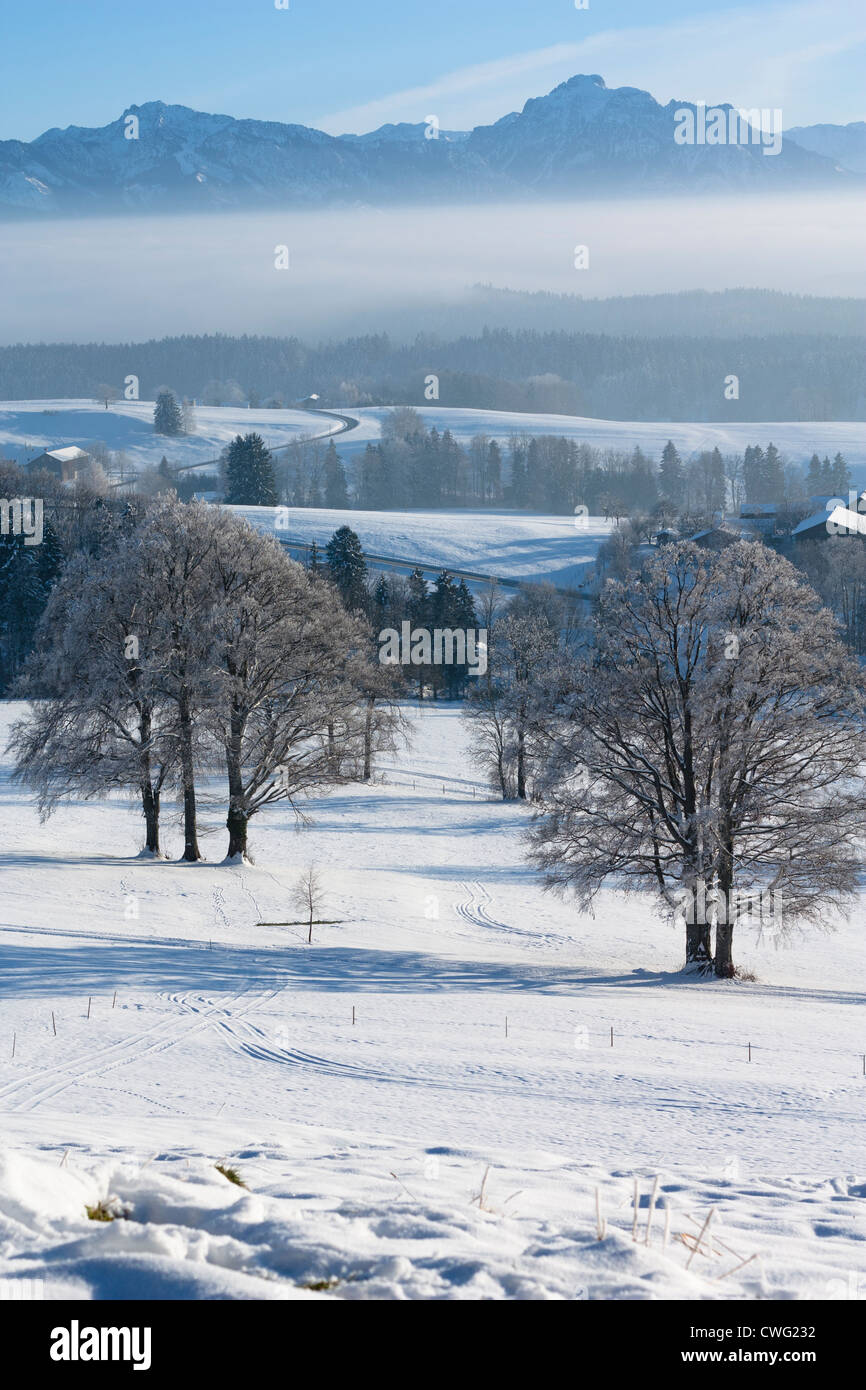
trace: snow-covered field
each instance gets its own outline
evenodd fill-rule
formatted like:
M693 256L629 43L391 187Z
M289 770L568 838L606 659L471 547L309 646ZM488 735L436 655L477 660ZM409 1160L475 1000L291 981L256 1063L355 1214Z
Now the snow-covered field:
M601 517L550 516L488 511L434 511L388 512L332 509L240 507L232 508L258 528L287 541L316 542L322 550L337 528L347 524L356 532L367 555L407 561L401 568L408 571L418 561L432 570L442 566L458 571L567 586L581 583L601 544L610 536L614 523Z
M207 865L139 861L141 820L123 801L70 805L42 826L23 790L0 782L4 886L0 939L0 1275L53 1298L838 1298L863 1296L866 1178L862 1144L864 914L842 931L775 946L745 933L737 953L756 983L696 983L680 976L680 936L639 898L605 897L594 920L542 892L522 856L526 809L488 799L471 764L457 709L432 706L413 718L414 742L379 769L386 780L339 790L312 806L313 823L297 831L281 806L253 822L254 868L224 867L221 788L209 787ZM290 919L289 892L300 866L318 863L331 897L311 946ZM89 1221L84 1207L102 1200L126 1219ZM213 1166L236 1166L248 1188L232 1186ZM166 815L168 851L179 853L179 830ZM596 1197L607 1232L597 1239Z
M153 403L117 401L106 411L101 401L62 400L0 402L0 455L24 463L46 448L74 445L85 448L99 440L113 452L125 451L134 471L158 464L164 453L177 466L206 465L239 432L258 430L271 448L279 448L299 437L339 431L339 421L300 410L248 409L244 407L196 407L196 435L169 440L153 433ZM841 451L851 465L855 483L866 482L866 426L861 422L776 422L752 424L624 422L551 414L516 413L428 406L418 410L427 425L450 431L465 445L475 434L485 434L505 444L513 434L562 435L601 449L631 450L637 445L657 461L668 438L673 440L684 459L717 445L723 453L741 453L749 444L774 442L789 462L805 463L816 450L821 456ZM359 423L336 439L341 456L351 463L369 442L378 441L388 408L348 408L338 408Z
M774 443L790 463L807 463L814 451L822 455L842 452L855 474L855 482L866 481L866 424L859 422L810 422L706 423L626 422L553 414L516 413L431 406L417 408L428 428L434 425L440 432L448 429L465 445L475 434L484 434L505 444L513 434L565 436L599 449L630 451L637 445L657 462L668 439L672 440L685 460L717 445L723 454L741 454L748 445ZM379 438L386 408L351 408L347 412L359 421L358 427L337 441L341 454L347 457Z
M86 450L98 441L114 453L121 451L127 455L132 473L157 465L165 454L174 466L183 467L211 463L236 434L257 430L271 448L280 448L303 436L328 434L339 429L339 423L299 409L278 410L196 406L195 412L196 434L169 439L153 432L154 402L115 401L107 411L101 401L61 400L0 402L0 455L24 464L47 448L77 446Z

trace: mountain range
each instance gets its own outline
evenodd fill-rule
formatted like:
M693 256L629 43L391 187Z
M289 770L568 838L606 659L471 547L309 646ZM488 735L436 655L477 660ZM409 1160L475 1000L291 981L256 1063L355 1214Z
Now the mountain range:
M131 107L107 127L52 129L30 142L0 141L0 218L130 212L211 211L255 207L385 206L405 203L486 201L683 192L762 191L866 186L866 124L811 126L786 133L776 154L760 143L678 144L675 138L679 111L699 112L694 103L672 101L663 106L645 91L628 87L609 89L599 75L578 75L493 124L468 131L432 131L425 123L389 125L367 134L335 136L304 126L210 114L157 101Z

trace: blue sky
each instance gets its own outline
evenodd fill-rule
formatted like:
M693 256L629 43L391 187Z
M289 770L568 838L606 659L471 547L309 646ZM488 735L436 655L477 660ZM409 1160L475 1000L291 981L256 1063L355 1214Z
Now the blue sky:
M212 111L314 125L332 132L369 130L387 121L420 121L435 113L444 128L466 128L495 119L577 72L599 72L609 84L648 88L661 102L674 98L782 108L784 125L866 119L866 7L861 0L807 0L796 3L726 4L717 0L589 0L589 9L577 10L573 0L291 0L289 10L278 10L270 0L42 0L37 4L9 6L3 20L1 138L30 139L52 125L104 125L132 104L157 99Z

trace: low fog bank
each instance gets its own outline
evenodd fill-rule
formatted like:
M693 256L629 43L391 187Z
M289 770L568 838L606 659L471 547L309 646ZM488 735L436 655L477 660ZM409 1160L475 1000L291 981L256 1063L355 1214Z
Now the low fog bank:
M0 224L0 340L4 342L135 340L190 332L294 334L310 339L383 330L409 337L424 331L448 331L451 313L466 308L473 285L481 283L594 297L748 286L822 296L866 295L866 267L862 251L863 195L831 198L824 196L593 202L383 211L368 209L95 220Z

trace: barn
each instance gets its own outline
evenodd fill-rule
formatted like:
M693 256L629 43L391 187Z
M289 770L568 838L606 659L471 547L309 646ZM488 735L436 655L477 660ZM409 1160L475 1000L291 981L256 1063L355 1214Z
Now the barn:
M74 481L78 475L90 462L90 455L79 447L72 446L47 450L28 462L27 469L31 472L44 470L53 473L62 483Z

